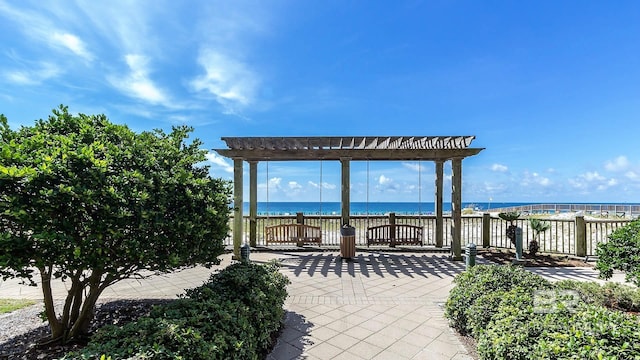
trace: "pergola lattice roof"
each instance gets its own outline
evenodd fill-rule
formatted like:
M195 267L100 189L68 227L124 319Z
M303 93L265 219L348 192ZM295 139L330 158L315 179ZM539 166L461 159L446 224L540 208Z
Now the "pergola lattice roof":
M476 136L386 136L382 137L372 136L361 136L359 137L222 137L229 149L215 149L221 155L233 158L239 158L250 161L271 160L313 160L317 159L338 160L342 158L349 158L353 160L423 160L442 161L454 158L462 158L474 155L480 152L483 148L468 148Z

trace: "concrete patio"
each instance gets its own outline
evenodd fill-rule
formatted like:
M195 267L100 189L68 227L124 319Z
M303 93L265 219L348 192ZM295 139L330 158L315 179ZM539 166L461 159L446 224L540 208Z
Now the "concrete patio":
M289 296L285 304L286 312L285 327L268 359L273 360L308 359L473 359L456 334L448 327L442 306L448 295L454 276L464 270L464 262L452 262L443 253L405 253L359 252L353 260L342 260L337 252L259 252L250 254L253 262L263 262L278 258L282 264L282 271L292 282L288 289ZM213 269L195 268L167 275L121 281L106 290L100 300L155 298L174 298L186 288L196 287L206 281L212 272L228 265L232 262L230 253L221 257L222 263ZM596 280L598 274L590 268L541 268L531 270L553 280L565 279ZM0 298L27 298L41 300L41 288L21 285L15 280L0 282ZM65 292L65 284L57 282L54 287L54 295L61 299ZM615 281L622 281L621 276L617 275Z

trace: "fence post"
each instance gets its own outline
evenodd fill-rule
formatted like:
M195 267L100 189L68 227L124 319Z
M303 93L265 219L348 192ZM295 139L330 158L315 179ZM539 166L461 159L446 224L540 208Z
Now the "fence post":
M575 229L576 251L576 256L581 257L586 257L587 253L586 238L586 224L584 218L585 217L581 215L575 217Z
M490 247L490 234L491 220L490 213L483 213L482 222L482 245L485 249L486 248Z
M302 212L297 212L296 215L296 223L299 224L304 224L304 216Z
M392 213L389 213L389 222L390 226L389 230L390 234L390 243L391 241L390 247L395 247L396 229L396 215L394 212L390 212Z

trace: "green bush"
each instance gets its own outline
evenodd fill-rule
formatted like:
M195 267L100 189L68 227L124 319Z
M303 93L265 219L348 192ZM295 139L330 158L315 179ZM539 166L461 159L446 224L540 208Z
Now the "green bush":
M471 334L476 340L484 333L494 315L497 314L501 307L508 306L530 307L533 303L533 298L530 290L520 287L516 287L508 291L501 290L480 296L470 307L467 313L468 321L468 326L471 330Z
M100 329L93 337L89 345L79 354L71 354L68 358L94 359L105 353L114 359L127 358L180 359L258 359L264 356L271 345L273 333L279 330L284 313L283 305L287 295L286 288L289 280L279 272L275 264L261 265L240 263L232 265L218 273L212 275L208 282L201 286L187 291L182 298L168 304L155 307L147 317L121 327L110 326Z
M564 280L556 283L556 287L560 289L575 290L579 292L582 300L586 303L629 312L640 312L640 290L634 287L614 282L610 282L600 285L594 282L584 282L572 280Z
M187 320L164 319L144 317L121 327L109 325L102 328L92 337L91 341L78 357L85 359L98 359L103 354L107 354L113 359L125 359L130 358L145 359L145 358L162 360L177 359L207 359L211 354L215 354L217 350L214 345L204 340L200 333L187 325ZM76 358L72 356L68 358Z
M531 358L538 359L640 359L640 322L637 316L632 315L617 311L613 311L600 306L584 305L578 311L570 317L566 317L559 327L554 331L548 330L541 335L532 353Z
M473 267L457 276L454 280L456 286L451 290L445 306L445 315L449 320L451 326L463 334L467 334L472 332L472 327L468 322L468 317L470 309L477 299L484 295L498 291L509 291L514 288L518 287L532 291L538 289L546 289L552 286L548 281L519 267L513 266L479 265Z
M501 307L491 320L487 328L478 339L478 353L481 359L539 359L531 356L537 345L538 339L546 331L556 331L569 315L565 312L548 313L546 314L534 313L532 305L526 306L518 304L510 304Z
M571 281L559 281L550 294L553 300L544 307L545 301L535 303L530 293L518 287L507 292L503 291L482 296L475 301L468 315L468 321L478 345L478 353L481 359L640 359L640 320L636 316L604 307L632 309L638 304L638 289L614 283L609 283L602 286L595 283ZM562 290L577 290L582 301L575 302L573 296L562 292ZM539 294L537 300L545 294Z
M609 236L609 241L605 243L599 243L596 250L598 258L595 268L600 271L600 277L607 279L611 278L614 270L620 270L626 273L626 279L634 283L635 285L640 286L640 218L631 222L627 225L616 230Z

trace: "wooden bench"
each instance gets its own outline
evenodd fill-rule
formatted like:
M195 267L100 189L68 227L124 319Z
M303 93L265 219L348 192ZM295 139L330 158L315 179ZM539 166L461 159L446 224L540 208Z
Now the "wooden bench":
M418 245L423 246L423 228L420 226L401 224L392 225L389 224L383 225L369 227L366 232L367 246L374 245L388 245L393 248L397 245ZM392 235L392 227L396 228Z
M321 244L321 231L320 227L301 224L279 224L281 225L265 226L265 232L266 244L295 244L298 246L302 246L305 244Z

